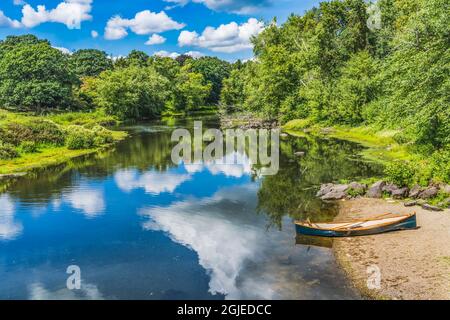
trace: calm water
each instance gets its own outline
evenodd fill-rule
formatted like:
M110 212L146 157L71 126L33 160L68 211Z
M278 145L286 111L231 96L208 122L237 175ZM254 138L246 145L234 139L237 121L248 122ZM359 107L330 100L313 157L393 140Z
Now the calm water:
M280 167L278 175L259 178L253 174L251 166L187 165L173 165L170 155L174 144L169 141L173 125L192 127L192 123L165 123L129 127L131 137L117 145L115 149L37 173L33 177L20 180L11 185L7 192L0 194L0 299L49 299L58 298L81 299L340 299L358 298L354 292L349 289L328 248L305 245L295 238L293 219L309 217L317 221L332 220L334 208L319 201L313 196L321 182L370 176L380 170L375 165L361 161L356 155L360 147L350 143L309 138L282 137ZM75 264L81 268L82 286L80 290L67 290L66 285L66 268ZM298 150L306 151L306 157L297 158L292 154Z

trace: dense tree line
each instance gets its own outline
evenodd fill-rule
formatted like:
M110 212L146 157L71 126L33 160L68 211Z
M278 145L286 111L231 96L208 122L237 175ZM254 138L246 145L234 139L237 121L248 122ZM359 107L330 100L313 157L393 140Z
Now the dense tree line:
M402 143L412 143L427 150L447 148L450 143L450 110L449 106L450 88L450 27L449 2L445 0L380 0L371 5L362 0L336 0L324 3L300 16L292 14L282 26L272 23L254 41L255 60L235 67L225 81L221 96L222 103L229 110L243 110L260 113L266 117L278 119L283 123L289 120L299 118L326 125L371 125L380 129L402 129L395 138ZM379 19L378 24L370 19Z
M89 49L66 54L52 47L49 42L32 36L11 36L0 42L0 106L18 111L81 110L100 108L121 118L145 119L159 116L164 112L187 112L208 104L221 104L228 112L245 111L279 120L282 124L292 119L305 119L305 123L324 125L370 126L375 129L396 131L395 141L413 146L423 154L433 154L437 170L441 173L450 172L450 80L450 27L449 2L445 0L379 0L371 4L363 0L333 0L325 2L301 15L291 15L284 24L270 23L261 34L253 39L255 59L244 63L238 61L233 64L211 57L195 59L183 54L176 59L153 56L134 50L126 57L111 59L105 52Z
M228 76L232 65L217 58L207 57L194 59L189 56L181 56L176 59L154 56L150 57L144 52L134 50L128 55L114 60L103 51L92 49L83 49L70 54L66 54L52 47L49 41L39 39L32 35L10 36L0 43L0 106L17 111L50 112L56 110L87 110L102 107L108 114L115 115L122 119L145 119L158 117L164 112L186 112L195 110L205 105L218 104L223 80Z

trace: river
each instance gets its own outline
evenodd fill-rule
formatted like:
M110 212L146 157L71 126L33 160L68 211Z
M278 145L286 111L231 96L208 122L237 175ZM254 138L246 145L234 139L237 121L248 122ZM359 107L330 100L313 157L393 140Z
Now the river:
M348 179L359 179L379 173L380 167L357 156L362 147L350 142L309 137L282 137L280 147L280 168L276 175L261 177L256 174L249 164L232 166L208 164L196 165L174 164L171 160L171 134L174 126L192 128L192 121L172 120L126 127L131 136L116 145L114 149L71 161L63 165L42 170L15 182L0 197L0 299L355 299L360 297L348 286L344 276L336 264L330 248L303 244L295 235L293 220L309 218L313 221L331 221L336 213L336 208L313 197L320 183ZM78 269L81 283L80 289L68 290L67 283L69 265ZM217 127L216 120L208 120L206 126ZM305 152L304 157L296 157L294 153L300 150ZM245 161L245 153L237 155Z

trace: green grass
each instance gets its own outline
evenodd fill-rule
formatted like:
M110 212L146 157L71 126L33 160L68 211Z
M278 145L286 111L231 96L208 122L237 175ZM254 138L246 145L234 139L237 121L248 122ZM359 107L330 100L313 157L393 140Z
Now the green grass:
M95 148L78 150L70 150L65 146L42 145L38 147L38 152L34 153L26 153L20 152L20 157L10 160L0 160L0 174L7 174L21 172L26 172L38 168L43 168L49 166L61 164L73 158L94 153L109 146L103 145ZM115 118L104 114L101 110L90 113L73 112L61 114L45 116L36 116L24 113L16 113L3 110L0 110L0 127L12 122L21 123L25 123L31 120L44 119L52 120L63 127L71 125L76 125L93 126L97 124L104 125L113 125L119 123ZM127 132L117 131L112 131L113 141L118 141L123 139L127 136Z
M323 127L316 125L311 125L311 121L307 119L297 119L289 122L283 126L283 130L287 133L296 136L304 136L305 133L320 136L326 136L334 138L358 143L366 147L361 153L367 160L375 161L385 164L395 160L401 160L418 161L420 157L408 150L408 146L397 143L393 137L400 131L392 130L384 130L380 131L370 127L353 127L335 126L325 131Z
M309 119L295 119L286 123L283 127L284 130L289 131L294 131L303 130L309 127L311 123Z

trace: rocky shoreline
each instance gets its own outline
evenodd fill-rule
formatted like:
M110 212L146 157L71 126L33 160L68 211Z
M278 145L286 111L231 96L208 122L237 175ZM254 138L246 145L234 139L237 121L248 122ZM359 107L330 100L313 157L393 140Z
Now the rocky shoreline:
M322 185L316 196L325 201L331 201L364 197L368 198L379 199L388 197L398 200L405 200L404 206L409 207L420 205L424 210L435 211L442 211L447 208L450 208L450 185L442 184L431 185L427 187L423 187L416 185L411 188L405 187L400 187L392 183L381 180L369 186L363 183L355 182L348 184L336 184L330 183ZM446 195L445 199L436 204L432 201L439 195Z
M245 130L250 129L275 129L279 128L279 124L277 120L271 120L259 118L251 114L234 114L230 115L221 115L220 120L222 128L227 129L237 129L237 128Z

